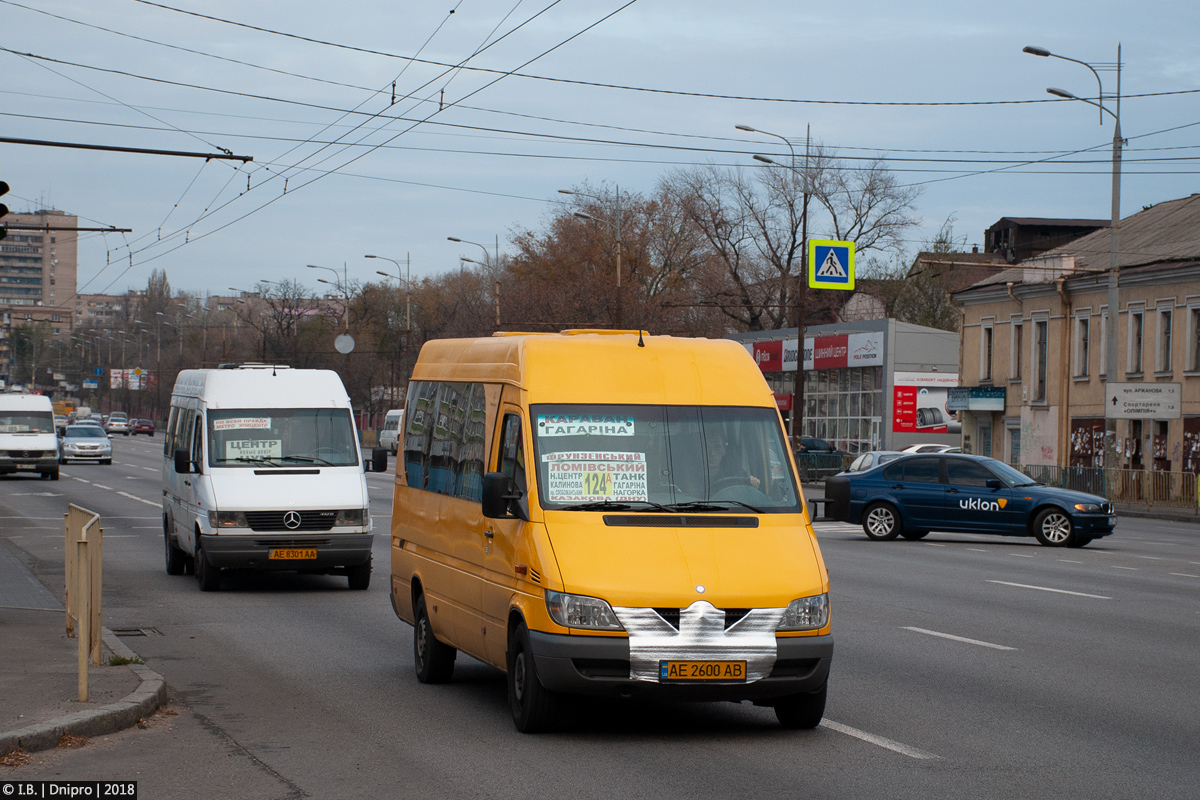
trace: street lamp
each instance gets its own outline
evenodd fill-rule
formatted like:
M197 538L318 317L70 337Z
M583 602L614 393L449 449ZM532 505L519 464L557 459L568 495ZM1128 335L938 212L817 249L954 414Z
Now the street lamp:
M622 264L622 249L623 245L621 231L621 201L619 185L615 185L615 211L613 215L615 222L598 218L580 211L574 211L574 216L585 220L599 222L607 225L615 230L616 244L616 289L617 313L616 328L623 328ZM574 196L588 197L597 201L603 205L607 205L607 201L603 198L587 193L574 190L559 189L558 193Z
M405 282L406 300L406 330L411 331L411 254L408 253L404 262L407 272L406 277L400 274L401 261L376 255L365 255L364 258L386 260L396 265L398 272L398 280L402 278ZM390 278L389 274L377 271L377 274Z
M1086 62L1053 53L1043 47L1025 46L1023 52L1040 57L1052 57L1082 65L1091 71L1098 83L1098 96L1095 102L1060 89L1048 87L1047 92L1056 97L1083 102L1097 107L1101 125L1107 112L1113 119L1111 208L1109 269L1107 290L1108 326L1106 345L1106 383L1116 383L1118 376L1118 322L1120 305L1119 288L1118 247L1120 208L1121 154L1123 144L1120 122L1120 109L1121 45L1118 46L1115 68L1117 81L1116 93L1108 97L1114 101L1115 111L1104 105L1105 95L1101 78L1096 67ZM1104 467L1111 469L1117 468L1117 421L1106 416Z
M803 199L801 225L801 241L800 268L795 293L794 320L797 331L797 354L793 390L793 408L789 416L789 434L795 443L803 434L804 378L804 325L807 314L807 271L808 267L807 224L807 213L810 193L808 167L810 132L810 126L806 126L805 163L803 173L796 167L796 153L791 141L782 135L744 125L735 125L736 130L769 136L780 139L788 146L791 157L790 171L802 175ZM755 154L752 159L768 165L783 166L767 156Z

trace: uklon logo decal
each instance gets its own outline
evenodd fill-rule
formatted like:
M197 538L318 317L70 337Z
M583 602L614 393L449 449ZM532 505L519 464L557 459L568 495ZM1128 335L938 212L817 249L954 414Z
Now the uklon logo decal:
M969 510L988 511L998 511L1004 508L1007 504L1007 498L999 498L994 501L985 500L977 498L958 501L961 508Z

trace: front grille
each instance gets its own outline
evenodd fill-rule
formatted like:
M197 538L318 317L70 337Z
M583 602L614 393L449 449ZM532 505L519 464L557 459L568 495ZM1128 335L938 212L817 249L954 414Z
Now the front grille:
M727 629L731 627L741 620L749 613L750 609L725 609L725 628Z
M15 450L7 452L8 457L15 459L37 459L57 455L52 451L48 452L40 451Z
M302 538L304 539L284 539L256 540L253 542L255 546L277 548L309 548L327 546L333 542L329 539Z
M244 512L249 526L253 531L278 531L282 532L295 531L328 531L335 525L337 510L314 510L292 511L262 511ZM285 524L285 516L292 513L300 515L300 524L292 528Z
M680 628L680 619L681 611L677 608L654 608L653 610L666 622L678 631ZM750 609L742 608L735 609L724 609L725 619L724 625L725 629L730 628L742 619L749 613Z
M680 609L676 608L654 608L654 611L666 622L678 631L680 624Z

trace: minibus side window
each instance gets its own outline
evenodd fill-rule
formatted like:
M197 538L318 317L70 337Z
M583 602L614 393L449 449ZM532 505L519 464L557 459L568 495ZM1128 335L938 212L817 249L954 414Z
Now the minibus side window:
M164 456L168 458L173 458L174 440L174 431L178 416L179 407L173 406L170 409L169 419L166 427L164 439Z
M194 431L191 444L191 459L198 473L203 471L202 467L204 459L202 443L203 439L203 416L198 414L195 418Z
M517 486L522 492L526 491L527 485L521 430L521 421L519 416L515 414L506 414L504 419L499 458L499 471L514 479Z
M427 481L427 467L431 445L432 432L430 422L436 410L436 400L437 384L430 382L414 382L410 386L406 407L415 409L411 415L406 415L403 443L405 476L407 485L416 489L425 489Z

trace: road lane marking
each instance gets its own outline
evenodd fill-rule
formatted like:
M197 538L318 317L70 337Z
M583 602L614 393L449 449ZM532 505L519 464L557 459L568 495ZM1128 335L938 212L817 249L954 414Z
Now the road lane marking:
M1084 597L1088 598L1109 600L1114 599L1111 597L1098 595L1052 588L994 580L989 580L986 582L1020 588L1024 588L1055 593Z
M148 467L142 467L144 470L152 472L158 472L158 468Z
M108 491L113 491L112 487L105 486L97 483L94 483L96 484L92 484L98 488Z
M1169 575L1183 577L1200 578L1200 575L1196 575L1181 573L1168 573Z
M999 650L1010 651L1016 650L1016 648L964 637L915 627L903 627L902 629L917 633L975 645Z
M1064 559L1058 559L1059 562L1066 563L1081 564L1085 562L1080 561Z
M1012 556L1017 557L1033 558L1036 557L1032 554L1011 553Z
M1134 571L1138 571L1138 568L1123 566L1113 565L1113 568Z
M925 542L924 544L927 546L938 547L944 547L948 545L941 543Z
M133 495L122 491L118 491L117 495L122 496L150 506L158 507L159 504Z
M991 551L981 548L965 548L968 550L976 552L982 552L986 553Z
M914 759L925 760L940 759L937 755L882 737L874 735L840 723L825 719L819 724L823 727L847 735Z
M80 478L76 477L72 477L72 481L73 480L83 483L88 484L92 483L90 481Z
M1165 559L1160 557L1156 557L1139 555L1136 555L1133 557L1148 560L1153 560L1160 561Z

